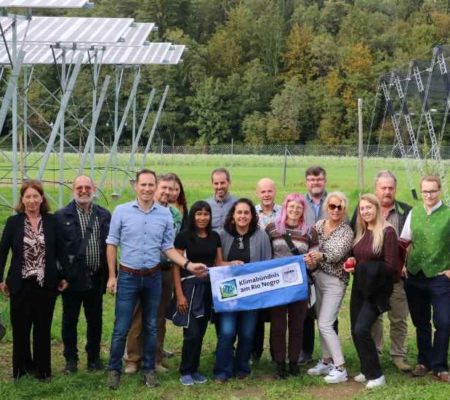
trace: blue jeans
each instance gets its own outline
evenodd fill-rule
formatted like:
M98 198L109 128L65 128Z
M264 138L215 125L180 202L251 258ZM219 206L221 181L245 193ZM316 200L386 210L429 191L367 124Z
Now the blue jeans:
M435 372L439 372L448 371L447 357L449 348L450 330L450 308L449 304L450 292L450 280L445 276L439 276L432 278L427 278L421 271L416 275L409 274L405 284L405 288L412 321L416 329L416 334L418 350L418 363L424 365ZM433 310L433 324L435 329L433 341L431 321L432 315L431 310Z
M145 373L155 370L155 360L157 333L157 318L159 305L161 294L161 271L151 276L141 276L126 272L120 271L118 280L116 297L114 330L111 341L110 360L108 370L117 370L120 374L122 367L122 360L125 349L127 335L131 325L134 309L139 298L142 306L143 354L142 366Z
M229 312L217 314L220 321L220 328L216 351L216 360L214 368L214 374L216 379L226 380L233 376L234 372L239 377L244 377L250 374L250 369L249 362L253 346L253 342L257 317L257 310L252 311L238 312ZM233 346L236 335L238 336L238 343L233 361Z

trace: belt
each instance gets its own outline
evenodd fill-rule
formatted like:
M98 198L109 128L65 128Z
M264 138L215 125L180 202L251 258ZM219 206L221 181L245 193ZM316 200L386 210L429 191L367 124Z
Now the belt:
M120 270L124 272L126 272L137 275L144 276L151 276L158 272L161 268L161 264L159 262L155 267L151 268L142 269L140 270L126 267L126 266L120 264Z

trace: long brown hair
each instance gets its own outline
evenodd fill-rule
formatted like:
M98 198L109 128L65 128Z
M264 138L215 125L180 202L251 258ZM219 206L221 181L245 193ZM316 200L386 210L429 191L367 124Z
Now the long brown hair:
M40 206L40 213L46 213L50 211L50 206L46 197L44 191L43 187L40 181L32 179L23 182L23 183L20 189L20 197L19 201L14 208L15 211L19 213L24 213L25 209L24 205L22 201L24 194L27 189L31 188L37 191L43 198L43 200Z

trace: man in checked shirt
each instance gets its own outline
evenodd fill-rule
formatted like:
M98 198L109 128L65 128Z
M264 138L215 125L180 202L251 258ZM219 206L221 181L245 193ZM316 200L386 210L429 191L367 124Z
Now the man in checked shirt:
M83 306L87 324L87 342L86 346L88 370L104 370L105 366L100 357L100 345L102 333L102 317L103 295L105 293L108 276L108 267L106 257L106 240L109 230L111 215L109 211L104 208L93 203L95 188L93 180L89 176L80 175L74 181L72 189L73 200L65 207L56 212L61 233L66 244L73 273L76 278L68 291L65 291L62 297L63 306L62 327L62 335L66 365L64 372L73 373L78 370L77 326L81 308ZM92 230L87 228L92 224Z

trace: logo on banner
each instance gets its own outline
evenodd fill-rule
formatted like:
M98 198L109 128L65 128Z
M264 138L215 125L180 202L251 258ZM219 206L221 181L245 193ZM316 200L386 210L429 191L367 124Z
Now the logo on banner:
M236 297L238 294L237 286L236 281L235 279L229 281L223 282L220 285L220 291L222 299L226 299Z
M300 267L298 263L291 263L281 267L277 267L255 273L246 274L220 281L217 283L219 290L220 296L217 296L221 302L232 300L236 298L241 298L288 287L303 284L303 278L300 272Z
M291 265L288 266L282 269L282 275L284 282L289 283L296 282L298 278L298 268L295 268Z

